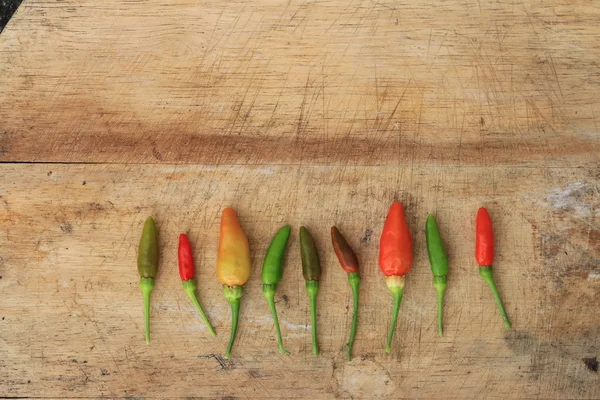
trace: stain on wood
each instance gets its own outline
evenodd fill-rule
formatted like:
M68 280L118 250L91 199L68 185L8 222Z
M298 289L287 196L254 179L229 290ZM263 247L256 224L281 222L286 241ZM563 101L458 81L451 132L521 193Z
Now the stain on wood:
M589 357L587 358L583 358L582 360L585 364L588 369L593 372L598 372L598 364L597 357Z

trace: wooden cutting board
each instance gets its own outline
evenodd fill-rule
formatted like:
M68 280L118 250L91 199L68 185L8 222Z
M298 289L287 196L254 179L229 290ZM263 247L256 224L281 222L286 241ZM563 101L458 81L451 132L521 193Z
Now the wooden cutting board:
M600 313L600 132L596 121L600 113L600 9L595 1L340 1L208 1L26 0L0 36L0 397L219 398L600 398ZM231 360L221 358L229 335L230 311L214 273L220 210L234 206L250 239L254 269L243 298L240 329ZM391 311L391 299L377 265L379 235L388 206L396 198L404 203L414 239L415 265L408 278L392 354L383 353ZM289 357L278 354L272 321L260 287L260 267L271 236L286 222L295 228L276 300ZM143 220L153 214L159 226L162 258L152 302L152 344L144 344L142 306L136 267L136 251ZM474 256L474 216L478 207L487 206L495 222L497 245L495 276L514 328L505 331L489 290L478 275ZM321 357L311 356L308 302L301 273L297 229L304 224L315 235L325 270L318 303ZM343 358L352 309L350 287L331 249L328 231L336 223L357 252L362 265L361 314L353 361ZM428 212L437 216L450 258L449 284L445 304L445 337L437 338L435 295L422 232ZM199 296L219 336L211 339L181 286L176 267L177 236L188 231L196 254Z

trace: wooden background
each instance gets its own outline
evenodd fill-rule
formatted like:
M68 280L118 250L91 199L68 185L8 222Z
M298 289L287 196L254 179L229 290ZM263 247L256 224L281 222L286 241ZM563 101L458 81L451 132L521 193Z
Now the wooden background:
M600 67L600 7L595 0L500 1L340 0L307 1L85 0L25 0L0 37L0 397L147 398L156 397L255 398L600 398L600 199ZM224 206L235 207L251 243L254 269L243 298L240 331L231 360L221 358L229 335L230 314L215 273L219 217ZM415 240L415 265L408 278L392 355L383 352L392 302L377 264L379 236L387 208L394 198L404 203ZM270 238L284 222L295 228L277 301L285 343L292 355L278 354L271 317L260 290L260 266ZM142 301L136 268L136 251L143 220L153 214L159 224L162 259L152 302L152 344L143 342ZM505 331L488 289L479 276L473 256L475 212L480 205L490 209L497 234L496 278L514 329ZM325 272L318 301L322 356L311 356L308 302L301 273L296 231L304 223L317 238ZM346 362L343 351L351 315L351 291L330 247L328 230L335 222L356 249L362 264L361 311L354 360ZM429 211L437 215L451 261L443 338L436 337L435 295L425 249L423 227ZM176 264L177 235L188 231L196 254L199 296L219 336L211 339L181 287Z

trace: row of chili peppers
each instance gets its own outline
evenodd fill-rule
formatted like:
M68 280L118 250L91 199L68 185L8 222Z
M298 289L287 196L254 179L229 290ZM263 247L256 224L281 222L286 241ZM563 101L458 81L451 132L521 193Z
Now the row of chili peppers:
M229 343L224 357L229 359L236 334L243 286L249 280L251 269L251 260L248 240L233 209L227 207L222 213L217 262L217 276L223 286L224 295L231 305L232 315L232 326ZM386 352L390 352L403 293L406 274L411 270L413 263L412 240L402 205L395 201L391 206L385 221L380 241L379 265L386 278L386 283L393 296L393 312L386 343ZM283 276L284 257L292 228L287 224L277 232L272 240L265 256L262 271L263 293L273 316L280 353L289 354L283 344L274 301L275 291ZM156 224L149 216L144 225L138 253L138 271L141 277L140 284L144 299L145 332L146 342L150 342L150 294L153 288L158 266L159 251ZM489 286L498 306L506 328L511 328L492 275L492 264L494 256L494 241L491 217L485 208L479 208L476 221L476 259L480 267L478 272ZM318 355L316 302L321 274L321 266L315 242L309 231L302 226L299 233L303 276L306 282L306 289L309 297L312 328L312 353ZM428 254L433 276L433 283L437 292L438 324L439 335L443 336L443 297L447 286L448 260L437 223L433 215L428 215L425 231ZM358 258L339 230L334 225L331 229L331 238L335 253L342 267L347 273L353 296L353 315L349 339L346 348L346 355L350 360L357 329L360 275ZM212 335L216 335L196 296L195 269L190 242L185 234L181 234L179 240L178 258L179 270L184 289L197 309Z

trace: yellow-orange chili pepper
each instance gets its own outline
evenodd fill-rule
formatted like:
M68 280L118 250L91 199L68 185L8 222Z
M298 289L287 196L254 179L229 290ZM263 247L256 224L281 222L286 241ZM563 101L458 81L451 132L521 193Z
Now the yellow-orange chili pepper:
M248 280L250 276L251 266L251 260L248 240L241 227L235 211L230 208L225 208L222 213L220 229L220 237L217 260L217 273L219 280L223 286L223 291L224 295L231 304L232 316L232 327L228 347L224 357L229 359L237 330L240 305L240 300L243 293L242 287Z

